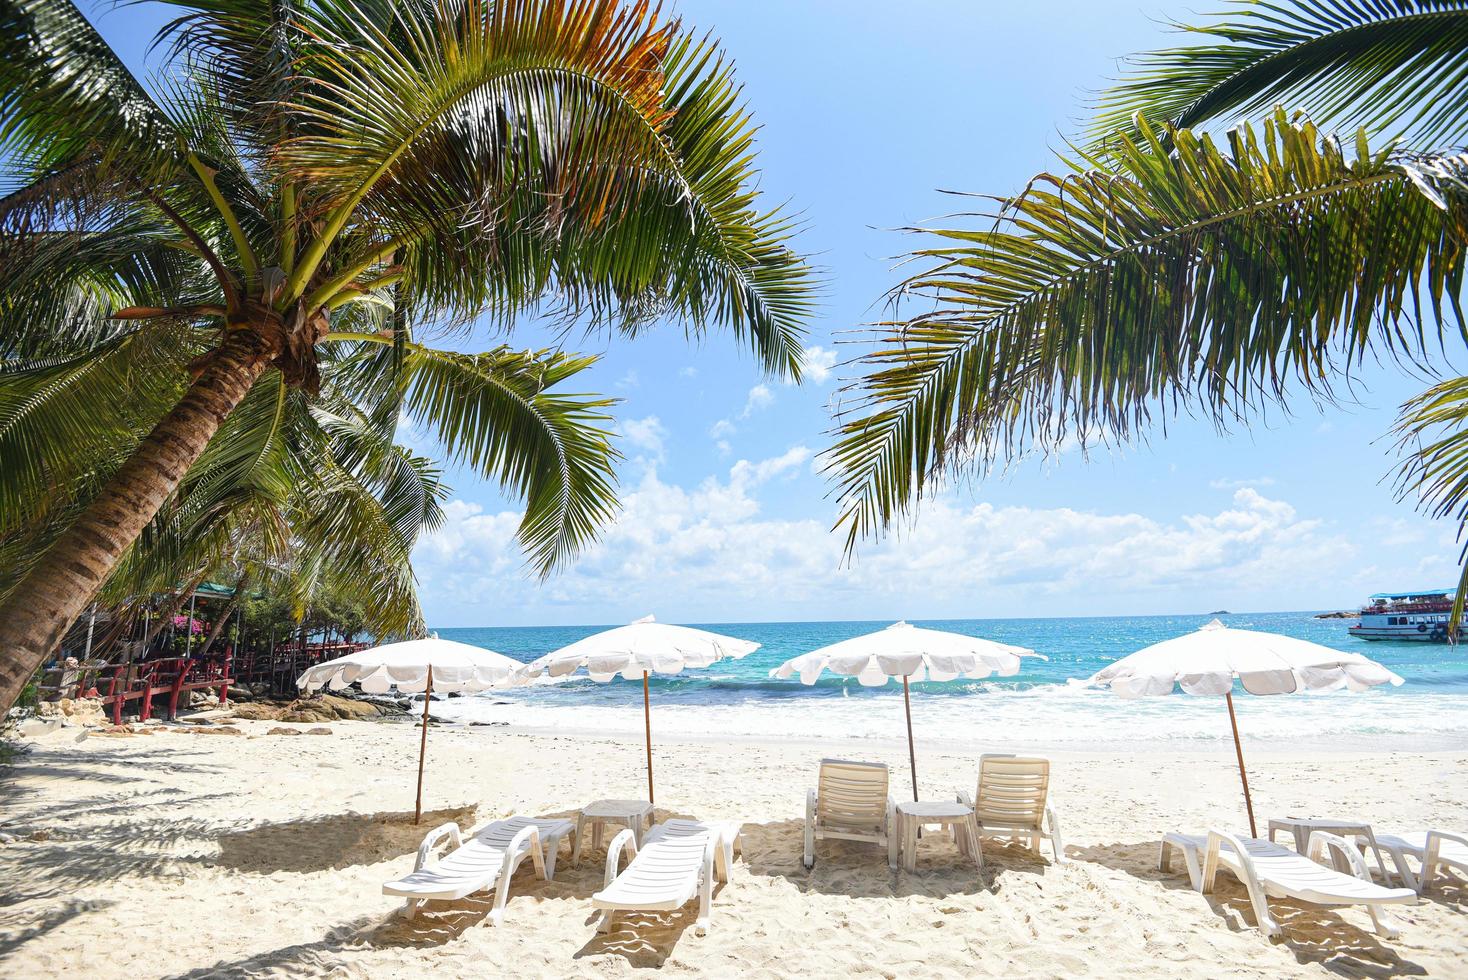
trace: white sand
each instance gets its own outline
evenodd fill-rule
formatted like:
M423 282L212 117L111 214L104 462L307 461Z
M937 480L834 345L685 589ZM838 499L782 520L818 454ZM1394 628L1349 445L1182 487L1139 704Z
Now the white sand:
M1212 901L1155 870L1157 840L1166 829L1245 824L1233 759L1226 753L1054 755L1054 792L1070 860L1058 866L1011 845L986 840L991 880L981 882L944 835L923 839L917 873L891 873L875 846L822 844L810 875L799 867L804 794L822 754L878 758L894 767L894 793L901 798L908 776L905 747L893 744L660 743L656 758L660 813L745 820L745 854L715 900L710 934L695 935L690 913L634 919L605 937L593 930L589 896L601 885L603 855L590 855L576 871L565 856L554 883L536 881L528 861L516 878L503 928L486 924L487 899L432 904L412 923L402 919L379 885L408 870L424 830L448 819L466 826L513 812L562 815L594 797L640 795L644 780L639 742L520 734L494 728L443 728L431 732L424 827L411 826L417 733L403 724L335 723L332 736L267 736L271 723L239 723L251 737L163 732L130 738L86 737L71 729L36 739L33 752L0 786L0 822L7 831L50 837L0 847L0 975L11 977L295 976L396 977L623 975L658 966L666 973L708 975L1007 976L1451 976L1468 974L1468 885L1458 881L1396 915L1402 938L1379 939L1363 910L1324 911L1274 902L1287 939L1273 944L1256 931L1243 890L1226 874ZM1362 815L1381 830L1468 825L1468 754L1254 753L1250 761L1257 814ZM925 796L973 788L976 752L920 751L919 769Z

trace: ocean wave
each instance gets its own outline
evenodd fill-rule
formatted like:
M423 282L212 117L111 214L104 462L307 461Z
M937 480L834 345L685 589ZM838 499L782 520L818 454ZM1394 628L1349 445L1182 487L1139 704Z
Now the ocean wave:
M1052 687L944 698L912 698L913 725L924 741L982 742L987 741L1035 742L1068 746L1123 742L1210 743L1232 738L1221 699L1180 696L1126 702L1106 692ZM1468 695L1443 695L1408 698L1339 692L1315 697L1239 698L1236 702L1240 730L1250 742L1293 743L1386 737L1468 743ZM791 738L901 738L906 731L900 691L888 697L809 697L797 707L785 699L757 698L699 703L653 701L655 727L665 734L693 737L763 737L774 731ZM452 721L495 721L521 728L631 735L642 731L642 703L576 702L492 693L450 700L438 714Z
M1199 627L1207 617L1174 616L933 622L924 624L1024 646L1049 656L1049 661L1027 660L1020 675L910 686L914 726L919 740L1030 742L1081 747L1089 743L1156 742L1175 745L1207 744L1232 737L1221 700L1180 695L1127 702L1110 692L1073 684L1140 647ZM720 661L712 668L650 678L655 729L696 737L767 737L772 731L797 738L900 738L905 735L899 683L866 689L853 679L824 674L813 686L768 677L770 669L801 652L887 624L837 623L710 625L764 645L745 659ZM1279 632L1344 650L1367 653L1407 679L1402 689L1379 688L1355 696L1342 691L1318 697L1235 698L1240 727L1248 741L1272 744L1387 740L1401 748L1423 743L1468 745L1468 648L1411 643L1365 645L1349 636L1342 621L1313 619L1307 612L1237 616L1231 624ZM642 730L642 684L620 680L600 684L575 673L546 686L491 693L489 698L456 698L439 714L450 719L500 721L524 728L635 734ZM529 660L590 633L590 628L444 629L444 635Z

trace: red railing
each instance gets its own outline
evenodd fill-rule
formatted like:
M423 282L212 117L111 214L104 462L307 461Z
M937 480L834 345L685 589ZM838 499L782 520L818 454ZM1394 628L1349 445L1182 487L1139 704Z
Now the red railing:
M228 704L228 687L231 681L232 654L228 650L220 659L202 659L182 657L168 657L134 663L124 663L102 670L95 682L104 706L108 709L114 724L121 724L123 709L128 701L139 700L139 720L147 720L153 716L154 699L162 695L167 695L166 717L170 720L176 718L180 698L184 692L217 687L221 705Z
M227 704L230 683L267 683L279 693L291 693L297 676L311 665L368 647L368 643L284 644L265 651L226 649L222 655L199 658L172 656L127 663L83 668L75 684L77 696L100 697L114 724L120 724L127 703L137 701L139 720L149 720L159 706L155 702L167 698L162 711L170 721L177 717L180 700L186 692L217 688L221 706Z
M1447 613L1452 611L1452 601L1430 601L1432 602L1372 604L1362 607L1361 614L1386 615Z
M305 670L316 663L346 655L369 646L365 643L331 642L333 643L281 644L272 649L239 651L235 656L233 671L236 682L267 683L280 694L293 692L295 679Z

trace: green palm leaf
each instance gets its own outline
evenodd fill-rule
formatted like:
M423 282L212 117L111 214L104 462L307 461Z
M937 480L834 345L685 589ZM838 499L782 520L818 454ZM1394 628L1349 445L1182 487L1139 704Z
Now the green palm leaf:
M1308 123L1279 112L1257 133L1247 125L1232 133L1227 151L1185 129L1172 132L1172 153L1144 123L1141 138L1119 140L1111 155L1116 170L1039 175L1018 198L1003 201L991 227L924 230L936 242L911 254L928 265L895 292L904 305L924 305L913 317L879 325L852 411L840 423L838 441L824 456L838 484L848 545L881 530L912 505L939 470L981 470L998 457L1054 449L1068 438L1127 440L1181 410L1227 425L1301 390L1327 400L1365 356L1411 357L1465 323L1460 308L1467 209L1460 189L1468 155L1408 158L1368 149L1363 135L1351 156Z
M592 541L616 511L614 462L620 457L611 443L607 410L615 401L597 396L566 394L554 389L597 360L551 352L516 352L505 348L482 355L465 355L409 345L404 362L404 412L440 439L450 458L472 467L525 500L526 509L518 534L533 567L544 577Z
M1132 69L1100 99L1091 135L1100 140L1131 128L1138 113L1155 125L1170 123L1180 128L1197 128L1210 121L1252 114L1280 103L1307 111L1318 123L1408 135L1423 146L1462 142L1468 133L1468 1L1449 0L1233 0L1226 19L1199 26L1179 26L1180 30L1203 39L1199 44L1144 54L1132 59Z
M69 499L85 494L78 485L96 486L109 472L106 461L120 462L120 454L133 445L182 389L186 377L176 366L189 349L190 336L175 326L161 325L124 334L72 357L35 361L0 361L0 534L13 533L56 502L53 497Z
M360 211L340 233L343 253L355 257L396 243L376 266L403 269L404 297L416 308L462 320L486 312L505 325L550 294L563 316L632 333L661 316L679 316L694 336L719 325L746 339L767 371L798 378L803 322L812 309L812 272L788 246L791 222L757 206L751 123L729 66L711 43L678 38L639 8L599 1L562 4L470 3L461 12L403 4L385 22L339 17L312 32L364 47L349 60L332 48L302 68L324 80L292 118L304 135L285 143L277 157L311 187L328 189L338 215L354 202ZM331 284L356 267L338 259ZM428 35L448 40L430 51L421 41Z
M1460 538L1468 524L1468 378L1460 377L1439 383L1404 405L1398 419L1396 431L1404 461L1398 473L1397 488L1401 499L1408 500L1435 519L1448 518L1458 522ZM1468 549L1459 557L1463 568L1451 618L1452 630L1457 630L1464 614L1465 600L1468 596Z
M0 150L40 171L70 164L81 158L106 157L134 171L135 178L145 181L178 172L177 134L170 116L143 87L70 0L3 0L0 4Z

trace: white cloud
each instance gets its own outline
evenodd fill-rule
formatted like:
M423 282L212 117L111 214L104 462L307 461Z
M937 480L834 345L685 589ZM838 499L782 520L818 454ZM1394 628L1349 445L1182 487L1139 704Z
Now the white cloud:
M621 424L622 433L628 445L642 452L650 460L660 461L664 458L665 441L668 433L656 415L638 419L624 420Z
M624 373L615 383L616 387L623 389L634 389L640 387L640 378L637 370L631 369Z
M812 457L812 452L807 446L799 445L791 448L781 455L754 463L742 459L730 470L730 482L752 482L755 486L764 483L776 476L797 469Z
M774 403L775 395L768 385L761 383L750 389L743 407L736 418L719 419L709 427L709 436L714 440L721 455L729 455L729 437L739 432L738 421L743 421Z
M766 515L787 481L804 475L812 453L797 445L772 459L736 461L723 477L710 477L691 488L663 481L654 466L624 492L621 517L577 563L543 587L526 577L513 537L518 514L486 514L476 505L453 501L443 530L424 541L414 557L431 620L444 623L537 622L612 622L653 611L687 621L924 616L991 616L1184 611L1192 607L1275 608L1295 602L1310 606L1301 589L1357 590L1369 585L1354 574L1321 582L1320 569L1362 567L1356 541L1299 515L1290 504L1241 487L1225 509L1164 522L1140 514L968 503L949 493L931 499L916 522L900 535L862 548L855 564L843 565L843 540L826 519L787 519Z
M820 346L814 346L804 349L803 370L803 378L817 384L823 384L832 376L837 359L836 351L826 349Z
M679 369L679 377L691 379L697 377L699 372L697 367L692 365L688 365Z
M773 392L766 384L757 384L749 390L745 405L738 417L742 420L747 419L757 412L769 407L776 400Z
M1244 488L1255 488L1272 486L1276 482L1273 477L1265 476L1231 479L1225 478L1217 478L1209 482L1210 488L1217 490L1236 490Z

